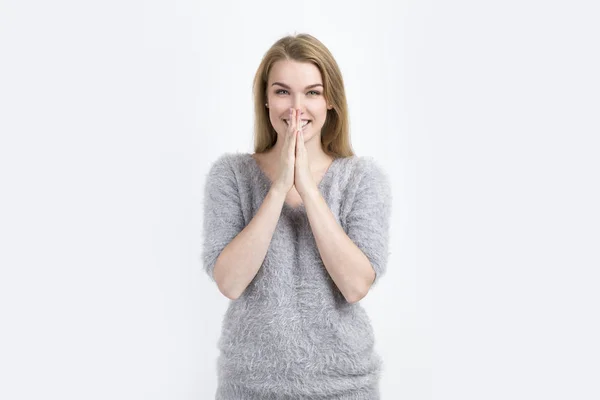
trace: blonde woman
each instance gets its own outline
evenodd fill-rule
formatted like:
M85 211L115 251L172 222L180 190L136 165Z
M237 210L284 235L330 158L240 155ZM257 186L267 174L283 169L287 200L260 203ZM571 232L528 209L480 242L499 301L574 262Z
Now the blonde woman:
M225 153L212 164L206 180L204 209L203 260L205 270L223 295L231 300L223 321L219 347L217 400L302 399L370 400L379 399L379 379L383 364L382 359L374 350L374 337L369 317L359 302L386 270L392 197L388 177L373 158L354 156L350 143L346 97L341 73L332 55L322 43L310 35L300 34L279 39L265 54L254 78L255 134L254 153Z

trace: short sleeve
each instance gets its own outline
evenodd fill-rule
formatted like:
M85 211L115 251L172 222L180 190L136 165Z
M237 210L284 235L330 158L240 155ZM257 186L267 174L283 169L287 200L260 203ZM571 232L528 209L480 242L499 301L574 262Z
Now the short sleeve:
M391 186L388 176L383 170L372 158L362 159L364 170L358 184L350 210L346 217L346 231L349 237L370 261L376 275L373 284L374 286L386 271L389 252L389 235L392 201Z
M206 177L204 193L203 228L203 241L202 260L204 269L212 281L216 282L213 273L216 260L222 251L237 235L245 226L239 192L236 177L231 164L232 154L224 154L213 163Z

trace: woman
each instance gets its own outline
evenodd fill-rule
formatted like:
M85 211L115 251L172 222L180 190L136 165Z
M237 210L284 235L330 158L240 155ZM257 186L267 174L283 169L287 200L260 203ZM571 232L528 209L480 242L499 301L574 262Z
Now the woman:
M370 320L359 302L385 271L388 257L388 236L392 197L388 177L373 159L354 156L349 140L347 106L341 73L332 55L323 44L309 34L283 37L271 47L262 60L254 79L255 119L255 153L227 153L219 157L210 168L205 187L203 260L205 270L223 294L232 300L224 318L219 343L217 399L229 400L302 399L379 399L378 384L383 361L374 350L374 338Z

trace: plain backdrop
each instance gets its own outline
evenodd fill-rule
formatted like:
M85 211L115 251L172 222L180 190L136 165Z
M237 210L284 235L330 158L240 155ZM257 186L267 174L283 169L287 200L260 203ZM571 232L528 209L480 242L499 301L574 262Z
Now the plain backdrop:
M0 1L0 399L183 400L215 398L217 339L228 301L205 274L201 262L203 188L209 165L224 152L252 152L252 79L263 55L274 41L287 34L310 33L323 42L339 63L347 90L353 148L359 156L375 156L392 178L394 199L388 272L362 302L373 322L377 348L386 362L381 382L382 399L600 399L598 296L600 249L600 149L599 8L594 1L309 1L287 2L265 1Z

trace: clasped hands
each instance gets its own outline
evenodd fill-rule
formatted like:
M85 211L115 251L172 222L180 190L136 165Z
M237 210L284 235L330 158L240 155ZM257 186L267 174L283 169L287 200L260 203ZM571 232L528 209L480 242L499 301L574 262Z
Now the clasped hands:
M294 186L303 200L308 195L318 190L317 186L314 181L309 166L308 156L304 141L304 137L301 118L301 110L290 108L288 122L288 127L285 133L284 142L282 149L280 163L280 174L277 181L278 186L286 193Z

